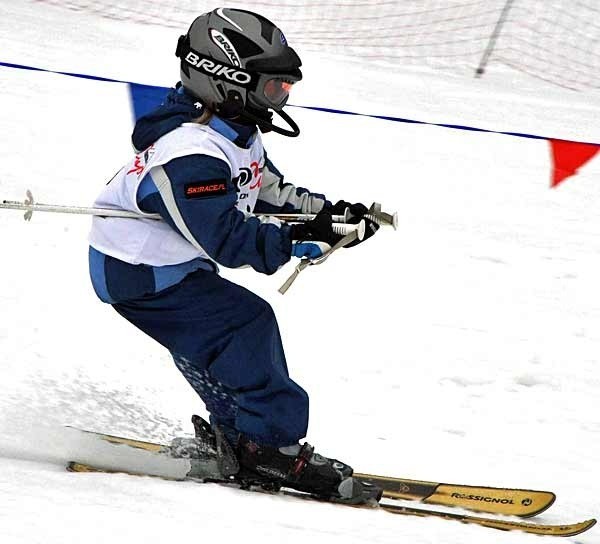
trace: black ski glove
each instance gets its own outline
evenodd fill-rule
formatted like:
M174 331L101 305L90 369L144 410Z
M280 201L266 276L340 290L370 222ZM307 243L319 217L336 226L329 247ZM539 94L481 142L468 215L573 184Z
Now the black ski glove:
M364 216L369 213L369 209L362 203L357 203L353 204L343 200L342 199L328 209L332 215L344 215L348 209L351 217L349 218L348 222L352 224L358 224L361 220L365 220L365 233L363 239L358 239L347 245L346 247L353 247L363 242L374 235L381 226L375 221Z
M351 224L357 224L364 220L365 228L364 235L362 239L357 239L344 247L353 247L363 242L374 235L381 226L375 221L366 217L354 217L347 221Z
M343 238L343 236L335 233L332 227L332 215L330 211L323 209L310 221L304 223L294 224L291 227L292 249L292 255L296 257L302 257L315 258L321 256Z
M352 217L360 216L361 217L366 214L369 210L365 205L361 203L357 203L353 204L344 200L340 200L328 209L332 215L343 215L346 213L346 209L348 209Z

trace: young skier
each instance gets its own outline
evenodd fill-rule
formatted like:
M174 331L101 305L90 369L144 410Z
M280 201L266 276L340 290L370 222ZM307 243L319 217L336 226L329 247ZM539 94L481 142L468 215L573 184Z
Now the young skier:
M272 274L292 257L319 256L342 238L333 232L331 215L349 210L357 222L368 211L364 205L340 201L334 205L323 196L288 184L264 152L259 129L296 137L300 130L283 109L292 86L302 78L300 58L288 44L280 29L262 16L247 11L220 8L196 18L186 35L179 39L176 55L181 59L181 80L158 108L138 120L131 139L138 153L107 185L94 205L160 215L163 220L94 217L90 238L90 273L96 294L121 315L170 351L178 368L207 406L213 427L223 430L240 465L240 478L282 485L343 500L360 500L367 492L351 477L352 469L346 464L314 454L308 445L299 446L308 426L308 397L305 391L290 379L276 319L269 304L253 293L220 277L217 265L233 268L248 265L259 273ZM251 215L272 212L319 213L312 222L291 225ZM272 109L290 126L285 129L273 124ZM378 225L369 220L365 240L377 230Z

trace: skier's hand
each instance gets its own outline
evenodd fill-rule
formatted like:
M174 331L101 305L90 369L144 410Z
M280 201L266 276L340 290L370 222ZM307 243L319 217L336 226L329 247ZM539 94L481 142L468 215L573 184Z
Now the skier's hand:
M345 215L347 209L351 217L352 218L361 217L365 215L369 210L364 204L360 203L351 203L343 200L339 200L339 201L330 207L329 210L332 215Z
M320 211L313 220L303 223L291 225L292 249L292 256L314 258L319 257L331 249L344 236L334 233L332 225L332 216L331 211L326 209Z
M347 209L350 215L348 222L352 224L358 224L361 220L365 220L365 233L363 239L358 239L347 245L346 247L353 247L363 242L374 235L380 227L378 223L367 217L364 216L369 213L369 209L362 203L352 203L342 200L341 200L328 209L334 215L345 215Z
M353 247L363 242L373 236L378 230L380 226L377 222L367 217L362 216L360 217L352 217L348 222L352 224L357 224L361 221L364 221L365 225L365 230L364 235L362 239L357 239L344 247Z

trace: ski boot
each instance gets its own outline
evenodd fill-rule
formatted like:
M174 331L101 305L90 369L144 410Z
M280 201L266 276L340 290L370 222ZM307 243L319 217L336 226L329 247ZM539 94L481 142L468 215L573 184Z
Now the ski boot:
M260 487L269 491L279 491L283 486L313 495L324 500L357 504L380 501L382 490L373 484L352 478L353 468L338 460L325 457L314 452L314 448L308 444L276 448L257 444L243 436L239 437L235 448L231 445L221 428L212 426L199 416L195 415L191 418L195 432L195 438L177 439L171 446L173 456L189 458L192 462L192 470L187 476L197 477L206 481L226 481L239 484L243 488Z
M375 485L352 478L353 469L346 464L334 459L329 459L314 452L314 448L308 443L279 448L260 445L253 441L241 436L235 449L240 468L236 478L241 480L258 481L262 487L274 489L286 487L310 494L325 500L355 504L380 501L382 490Z

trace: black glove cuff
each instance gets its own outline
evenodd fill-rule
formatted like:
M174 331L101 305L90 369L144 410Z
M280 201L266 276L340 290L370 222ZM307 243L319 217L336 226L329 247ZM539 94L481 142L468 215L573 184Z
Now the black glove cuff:
M344 215L347 208L352 216L357 217L361 217L369 212L368 208L364 204L360 203L352 203L342 200L340 200L329 208L327 209L334 215Z
M295 224L291 225L291 237L292 241L305 240L309 239L310 231L306 224L301 223L299 224Z
M343 200L340 200L334 204L330 207L329 206L328 210L332 215L342 215L345 213L346 209L351 207L351 203Z
M336 243L342 236L334 233L332 227L332 215L330 211L324 209L319 212L314 219L305 223L295 224L291 226L292 230L291 235L293 240L308 241L322 241L332 245Z

